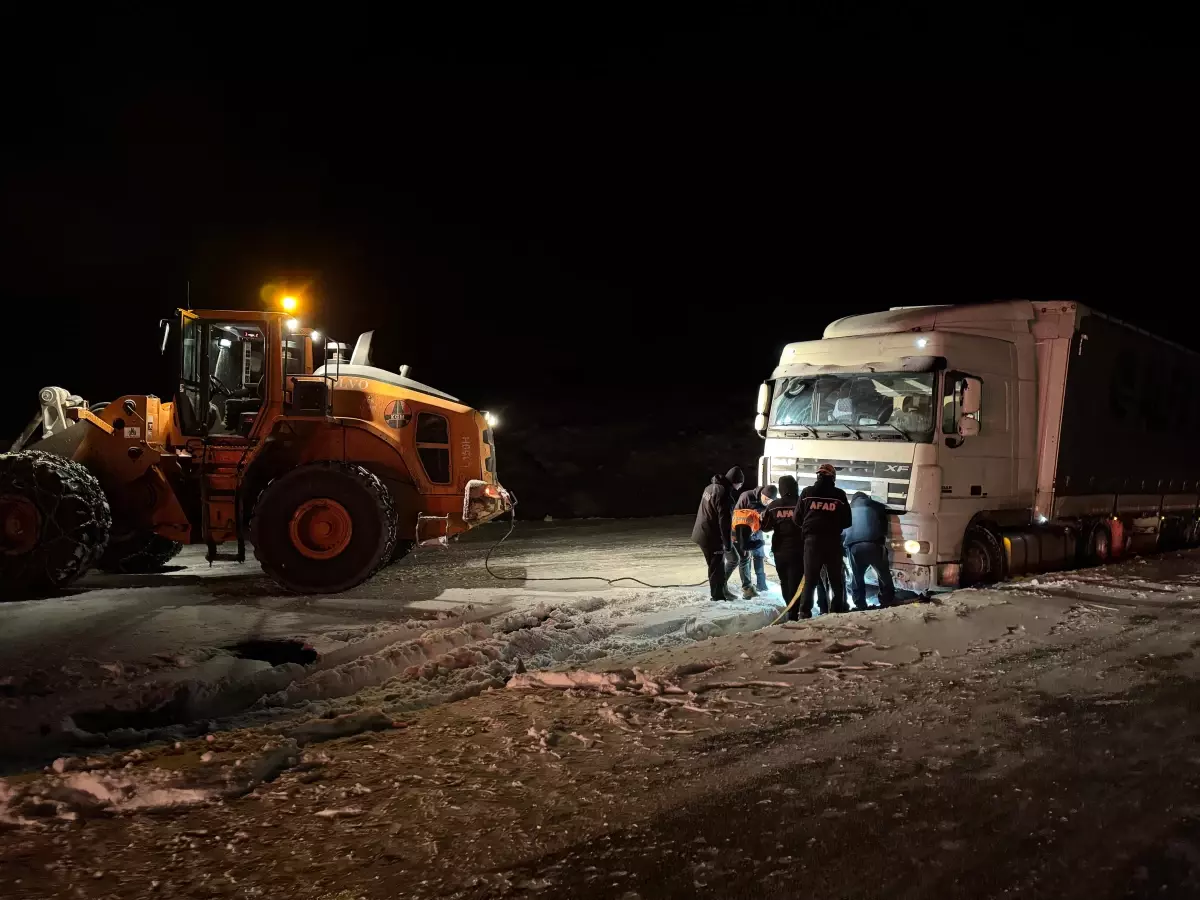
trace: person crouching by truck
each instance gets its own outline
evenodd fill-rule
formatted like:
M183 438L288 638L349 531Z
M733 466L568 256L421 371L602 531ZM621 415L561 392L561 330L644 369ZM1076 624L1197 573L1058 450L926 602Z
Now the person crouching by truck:
M778 490L773 484L743 492L735 503L732 520L734 542L739 558L735 565L739 572L743 598L749 599L769 589L765 571L765 542L761 527L761 515L778 494ZM753 565L756 582L751 583L751 569ZM732 570L728 561L726 567L726 579Z
M787 616L790 621L796 621L800 616L801 603L797 596L804 573L804 543L796 508L799 501L797 480L789 474L779 478L778 486L779 496L767 506L761 518L761 530L773 534L772 551L784 602L788 604ZM810 612L805 614L804 619L811 616Z
M879 588L879 605L884 608L895 605L895 595L887 553L886 542L889 532L886 507L863 492L858 490L851 499L852 524L843 534L843 539L850 562L853 580L853 596L856 610L867 610L865 575L868 568L874 568Z
M725 587L731 570L726 568L726 556L733 552L732 535L732 515L735 499L745 479L741 468L733 467L724 476L714 475L702 495L691 538L703 551L707 561L710 599L714 601L733 600L737 598Z

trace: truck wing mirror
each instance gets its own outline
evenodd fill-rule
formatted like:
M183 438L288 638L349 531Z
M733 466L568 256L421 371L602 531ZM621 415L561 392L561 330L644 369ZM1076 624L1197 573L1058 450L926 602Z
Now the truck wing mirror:
M767 413L770 404L771 396L771 386L769 382L763 382L760 386L757 398L756 413L761 415Z
M962 418L958 423L958 432L959 436L965 438L977 436L980 430L980 425L978 420L974 418Z
M962 399L960 412L965 416L969 416L979 413L982 403L982 383L980 379L966 375L963 379Z

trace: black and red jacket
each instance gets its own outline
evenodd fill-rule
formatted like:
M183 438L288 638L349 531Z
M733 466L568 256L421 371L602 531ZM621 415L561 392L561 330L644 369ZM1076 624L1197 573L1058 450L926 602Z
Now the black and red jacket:
M803 534L831 543L841 544L843 530L850 527L853 521L851 508L845 492L835 486L833 479L826 476L818 476L816 483L802 491L799 498L796 515L800 518Z

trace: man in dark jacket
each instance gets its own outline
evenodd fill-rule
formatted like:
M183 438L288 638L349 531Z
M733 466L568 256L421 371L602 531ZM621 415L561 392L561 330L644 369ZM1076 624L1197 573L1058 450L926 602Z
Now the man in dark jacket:
M865 576L867 568L874 568L879 588L880 607L893 606L895 601L894 589L887 557L886 542L889 533L886 507L860 490L854 494L851 501L852 524L843 534L843 540L850 559L853 578L853 593L856 610L867 610Z
M801 519L803 538L803 563L804 583L800 613L801 617L809 617L822 569L826 570L832 595L830 603L831 611L836 613L847 612L842 555L842 531L852 525L851 509L844 492L835 486L835 470L831 464L823 464L818 468L816 482L801 493L796 509L796 516Z
M708 568L710 599L716 601L737 599L725 588L728 575L725 564L725 556L732 553L732 511L737 494L744 481L742 470L734 466L723 476L716 474L703 492L691 538L704 552Z
M751 489L742 493L735 504L733 514L733 530L735 547L740 557L735 566L739 571L743 597L749 599L769 589L765 572L765 544L761 524L761 517L767 505L776 498L778 491L774 485L767 485L761 488ZM751 583L750 572L752 564L755 572L755 584ZM726 562L726 577L732 572L731 565Z
M796 508L799 501L797 480L789 474L778 479L779 497L767 506L762 516L761 530L773 533L772 551L784 601L788 605L788 619L795 622L800 616L800 602L792 603L796 597L804 572L803 538Z

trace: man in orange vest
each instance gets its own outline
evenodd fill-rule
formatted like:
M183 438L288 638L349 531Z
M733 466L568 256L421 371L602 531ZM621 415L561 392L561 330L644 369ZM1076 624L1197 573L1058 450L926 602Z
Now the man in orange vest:
M765 572L765 541L761 526L761 516L767 505L777 497L778 491L774 485L767 485L761 488L747 490L740 495L735 505L732 518L734 543L741 559L735 564L740 576L743 598L749 599L769 589ZM751 584L750 571L752 563L756 578L756 584ZM726 563L727 577L734 567Z

